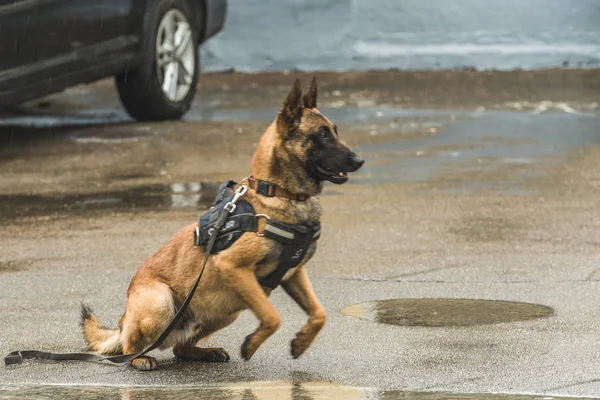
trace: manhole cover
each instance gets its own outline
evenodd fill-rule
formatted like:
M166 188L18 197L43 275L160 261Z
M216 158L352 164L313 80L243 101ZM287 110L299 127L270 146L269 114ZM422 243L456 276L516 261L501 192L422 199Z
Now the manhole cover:
M530 320L540 318L551 317L555 311L551 308L543 305L528 303L490 300L472 299L423 298L421 299L391 299L357 304L346 307L342 311L349 315L355 316L383 323L401 326L443 327L483 325Z

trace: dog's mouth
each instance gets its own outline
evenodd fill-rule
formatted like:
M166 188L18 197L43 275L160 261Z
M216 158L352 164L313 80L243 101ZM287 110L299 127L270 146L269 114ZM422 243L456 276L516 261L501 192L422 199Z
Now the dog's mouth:
M347 172L337 172L334 170L325 167L315 166L322 179L327 180L335 184L342 184L349 180Z

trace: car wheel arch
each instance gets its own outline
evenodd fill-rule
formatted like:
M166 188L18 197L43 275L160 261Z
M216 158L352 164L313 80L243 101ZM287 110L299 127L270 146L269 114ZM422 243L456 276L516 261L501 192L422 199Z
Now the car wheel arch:
M189 4L195 15L195 27L197 31L198 35L198 44L201 44L204 40L206 33L206 4L204 0L188 0L187 3Z

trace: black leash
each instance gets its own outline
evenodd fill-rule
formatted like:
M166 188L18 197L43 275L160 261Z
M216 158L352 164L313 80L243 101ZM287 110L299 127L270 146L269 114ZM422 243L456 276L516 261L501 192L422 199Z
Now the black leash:
M109 361L113 363L125 363L144 355L153 350L159 347L176 326L189 305L201 279L213 246L220 231L225 224L230 214L235 210L237 201L247 192L247 186L240 186L232 199L223 209L219 216L217 221L214 226L214 230L205 248L205 255L199 275L194 284L186 299L169 324L158 338L154 342L150 347L140 352L132 354L111 356L106 356L90 353L52 353L33 350L15 351L8 354L4 360L6 365L21 364L24 359L45 359L58 361L63 360L92 361Z

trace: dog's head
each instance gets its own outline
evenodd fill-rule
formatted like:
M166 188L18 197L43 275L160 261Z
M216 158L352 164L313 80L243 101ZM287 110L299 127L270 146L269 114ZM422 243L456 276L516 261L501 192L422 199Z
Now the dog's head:
M281 145L291 158L295 158L303 167L308 178L317 182L328 181L337 184L344 184L348 179L348 173L358 170L365 161L340 140L339 134L336 126L317 109L317 88L316 79L314 78L307 93L303 95L301 89L301 82L297 80L285 101L277 117L276 124L277 133L281 139Z

